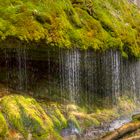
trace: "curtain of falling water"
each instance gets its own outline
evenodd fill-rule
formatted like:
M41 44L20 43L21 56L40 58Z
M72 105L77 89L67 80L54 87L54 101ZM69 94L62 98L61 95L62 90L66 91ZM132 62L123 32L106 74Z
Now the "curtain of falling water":
M24 69L24 75L25 79L24 77L25 84L25 88L24 88L26 92L28 88L28 82L27 69L27 56L26 47L25 45L23 52L23 53L24 67L23 65Z
M8 86L9 78L9 65L8 61L9 57L7 49L4 50L4 54L5 58L4 56L5 64L6 78L5 76L6 80L5 78L6 83L6 87L8 91L9 84Z
M17 61L18 65L17 63L18 67L18 79L19 83L17 88L19 89L17 90L22 90L23 88L23 81L22 68L22 51L20 47L18 48L17 48L16 52L17 50ZM24 62L23 63L24 65Z
M115 50L111 50L100 53L101 52L95 52L91 50L82 51L77 49L63 49L55 50L55 48L48 50L46 54L44 52L44 56L48 56L43 60L37 62L42 64L33 66L35 65L32 63L36 63L36 61L31 62L30 66L29 66L27 58L31 57L29 56L25 47L21 48L20 47L10 52L7 48L4 52L5 58L5 62L7 74L6 75L7 83L13 84L14 82L15 89L20 90L27 90L30 85L28 81L29 77L28 76L28 70L30 73L34 73L34 77L39 77L38 80L30 79L33 81L41 83L44 79L42 78L46 78L48 85L45 86L51 94L57 94L57 92L53 93L59 87L58 93L60 90L61 97L66 98L75 103L85 102L93 105L96 101L100 100L108 105L112 104L116 104L118 97L125 95L129 96L136 101L137 98L140 97L140 61L134 60L135 59L128 60L123 58L119 52ZM37 69L37 72L31 71L31 68L28 67L33 67L32 69ZM41 51L41 55L43 54ZM30 60L32 61L32 57Z
M18 47L16 50L17 54L17 58L16 56L17 60L17 66L18 70L17 68L18 76L18 81L19 83L17 87L17 90L22 90L26 91L27 89L27 62L26 64L27 61L26 60L27 56L25 47L23 48Z
M93 101L96 97L95 98L97 91L97 87L98 83L97 78L97 70L96 57L96 53L92 52L94 51L89 50L82 52L81 69L81 83L82 89L81 94L82 92L82 99L83 97L86 102L92 103Z
M63 88L65 85L66 90L69 94L69 99L73 102L79 101L78 100L78 96L80 85L79 76L80 78L80 54L79 50L72 49L70 50L66 50L65 54L64 55L64 59L63 63L64 63L62 68L62 72L63 70L64 72L62 76L64 78L63 80L63 84L62 82Z
M115 55L114 59L113 63L114 61L113 70L113 76L114 74L113 78L114 80L113 84L115 87L114 88L114 92L116 97L120 96L120 56L121 54L120 53L115 51L114 54Z
M63 51L63 50L59 48L59 77L60 81L59 79L59 84L61 95L62 98L66 98L66 97L65 90L66 92L65 83L65 69L64 62L65 60L63 56L64 56Z
M121 59L121 91L125 91L126 92L125 94L130 97L134 99L135 101L136 99L139 95L140 93L139 89L140 85L139 86L140 78L139 72L140 70L140 65L139 61L135 60L134 59L130 60ZM124 92L121 93L124 94Z
M115 103L118 96L119 98L120 94L120 53L116 51L111 51L111 59L112 57L111 61L112 63L111 64L112 68L111 66L112 70L111 68L112 74L112 93L113 93L115 94L112 96L112 100L114 104ZM115 95L115 99L114 101L114 97Z
M88 60L92 62L95 61L94 65L93 63L95 74L93 75L92 73L90 77L94 77L95 78L94 81L96 81L96 84L92 82L91 81L91 85L97 90L93 93L96 95L96 98L99 98L105 101L107 100L109 104L112 103L114 104L116 101L116 97L119 96L120 82L119 75L120 77L120 69L119 65L120 61L120 54L116 51L111 51L107 52L101 53L96 53L96 55L94 55L94 58ZM88 57L91 58L91 56ZM93 70L92 71L93 73Z
M63 77L63 87L67 88L70 98L68 98L72 101L76 100L75 99L75 97L82 98L87 102L89 103L93 103L96 99L97 98L105 101L107 105L112 104L116 104L119 97L123 95L129 96L130 97L135 100L136 100L136 94L138 97L139 93L139 79L140 79L138 67L139 63L138 62L124 59L118 51L114 50L107 51L103 53L93 52L95 51L88 50L84 52L75 50L67 50L66 52L64 51L61 55L65 54L65 57L62 59L61 64L62 73L61 77Z
M48 52L47 56L48 54L47 59L48 65L47 63L48 67L48 72L47 70L48 74L48 80L50 83L51 79L51 75L50 77L51 73L51 66L50 61L51 63L50 58L51 60L50 56L50 52L51 53L49 49ZM50 94L52 93L51 88L47 89L49 90Z
M13 85L16 90L26 91L27 89L27 69L26 65L27 67L26 60L27 56L25 48L23 49L20 48L20 47L16 49L6 49L4 50L5 54L5 63L6 75L5 79L6 78L7 87L13 87Z
M136 61L135 63L136 69L135 75L136 79L136 87L135 85L136 89L137 98L140 99L140 61Z

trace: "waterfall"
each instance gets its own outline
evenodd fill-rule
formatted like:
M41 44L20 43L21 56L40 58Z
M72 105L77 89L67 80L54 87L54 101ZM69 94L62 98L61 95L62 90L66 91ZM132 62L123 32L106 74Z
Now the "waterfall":
M4 57L5 63L6 77L5 78L7 90L8 90L9 84L8 85L9 81L9 62L8 64L9 56L6 48L4 51Z
M67 50L65 55L64 57L65 59L64 64L64 68L65 72L63 73L65 76L65 86L67 90L69 93L69 97L70 101L74 102L78 99L78 95L80 88L79 90L80 85L79 87L80 82L79 84L80 80L79 82L80 72L80 54L78 50L77 50L71 49L73 50Z
M16 49L17 56L16 59L17 57L16 63L17 61L17 66L18 70L17 68L18 76L18 83L17 90L22 90L26 91L27 89L27 62L26 64L27 60L26 62L27 56L25 46L24 48L20 48L20 47Z
M113 94L112 99L113 103L115 103L117 99L118 96L119 98L120 94L120 56L119 52L115 51L111 51L111 58L110 56L111 62L111 67L112 77L112 81L111 79L112 83L111 85L112 87L112 91L111 91Z
M65 58L63 54L63 52L59 47L59 77L60 81L59 79L59 84L61 95L61 97L66 98L65 94L64 94L66 89L65 88L65 68L64 61L65 63Z
M22 59L21 56L22 58L22 53L20 48L17 48L17 55L18 69L18 79L19 83L17 88L20 90L24 89L23 88L23 81L22 68L22 62L21 64ZM23 63L24 63L24 62L23 61Z
M27 69L27 53L25 48L24 46L23 54L23 58L24 64L23 69L24 67L24 75L25 87L25 91L27 91L28 87L28 82Z
M33 86L36 92L38 92L38 89L44 87L46 91L45 94L50 94L51 97L58 96L61 98L66 99L74 103L79 103L94 104L99 100L103 102L99 104L105 103L108 107L108 105L116 105L119 97L124 96L128 96L136 102L140 97L140 61L133 59L126 59L122 57L120 52L116 50L110 50L102 52L96 52L91 49L85 50L76 49L50 48L46 52L42 51L38 52L38 50L34 51L37 55L32 52L27 50L26 47L20 48L21 47L9 50L7 49L4 50L4 61L6 68L6 75L5 79L8 87L11 87L17 90L24 91L32 90ZM34 58L35 55L38 58ZM41 52L41 57L39 53ZM0 74L2 71L0 69Z
M82 52L81 69L82 72L81 77L81 85L82 90L81 92L85 95L83 95L86 101L88 102L92 102L94 99L96 95L97 91L97 84L98 84L96 79L97 77L97 72L96 57L96 53L90 50L85 51L83 54Z
M136 91L138 99L140 99L140 61L137 61L135 65L136 67L136 77L135 75L136 79Z
M98 54L97 58L96 59L98 67L97 68L97 72L95 72L99 75L95 78L98 79L98 83L97 88L98 88L97 95L99 92L105 100L105 97L108 101L108 103L110 102L114 104L115 104L116 101L120 93L119 94L120 90L120 53L117 51L110 50L103 53Z
M20 48L14 49L7 49L9 48L4 49L4 54L5 58L4 59L6 76L5 79L7 86L7 88L13 88L17 90L24 91L22 90L27 91L27 87L28 83L27 84L28 79L27 72L27 65L26 63L27 55L25 47L24 49L19 47ZM3 61L2 59L1 61Z

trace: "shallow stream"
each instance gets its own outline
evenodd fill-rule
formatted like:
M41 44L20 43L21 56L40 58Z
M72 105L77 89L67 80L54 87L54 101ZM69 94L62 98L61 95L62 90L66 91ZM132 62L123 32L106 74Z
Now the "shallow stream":
M64 140L100 140L102 136L109 132L114 131L116 129L117 129L127 123L131 121L132 119L132 115L140 113L139 111L137 111L133 112L131 115L127 116L124 116L119 118L115 120L110 123L104 123L97 127L91 127L84 131L80 134L80 132L78 132L78 130L74 128L72 129L67 129L63 130L63 134L66 134L64 135L63 136Z

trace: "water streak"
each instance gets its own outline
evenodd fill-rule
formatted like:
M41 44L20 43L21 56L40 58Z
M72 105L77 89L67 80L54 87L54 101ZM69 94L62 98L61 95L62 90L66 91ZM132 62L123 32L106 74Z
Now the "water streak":
M33 82L34 84L34 88L41 88L40 85L45 86L44 88L48 90L46 94L50 94L51 96L58 95L58 96L69 100L75 103L81 103L85 102L89 104L93 104L97 102L97 98L108 105L112 104L114 106L117 102L119 97L125 95L130 97L136 101L140 98L140 61L133 59L126 59L122 57L120 52L116 50L111 50L103 52L96 52L92 50L67 49L54 49L56 48L50 49L46 52L42 51L40 56L38 51L33 51L38 54L32 54L33 50L29 52L25 47L23 48L18 48L11 51L7 49L4 50L4 58L5 62L6 72L7 73L5 78L8 84L7 86L13 87L18 90L22 90L27 91L28 89L32 90ZM35 60L30 56L39 56ZM46 80L48 84L43 84ZM0 73L3 71L1 69Z

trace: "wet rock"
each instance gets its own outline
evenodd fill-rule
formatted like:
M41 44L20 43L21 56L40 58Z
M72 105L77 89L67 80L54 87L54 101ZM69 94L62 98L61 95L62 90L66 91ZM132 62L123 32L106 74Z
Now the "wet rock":
M25 139L29 139L30 140L32 136L32 139L42 139L47 140L51 138L49 137L61 137L55 132L54 127L54 125L50 117L48 117L44 110L42 108L36 101L36 100L30 97L18 95L8 95L10 96L6 96L1 99L0 104L2 108L2 112L6 118L8 123L10 124L11 128L13 128L19 132L23 135ZM16 135L14 136L17 137ZM15 134L17 133L13 133ZM2 130L3 132L3 129Z
M64 136L75 135L80 136L80 131L79 133L78 129L74 128L65 128L67 129L63 129L61 132L61 136L66 137Z
M67 136L63 137L63 140L78 140L76 135L69 135L71 136Z

